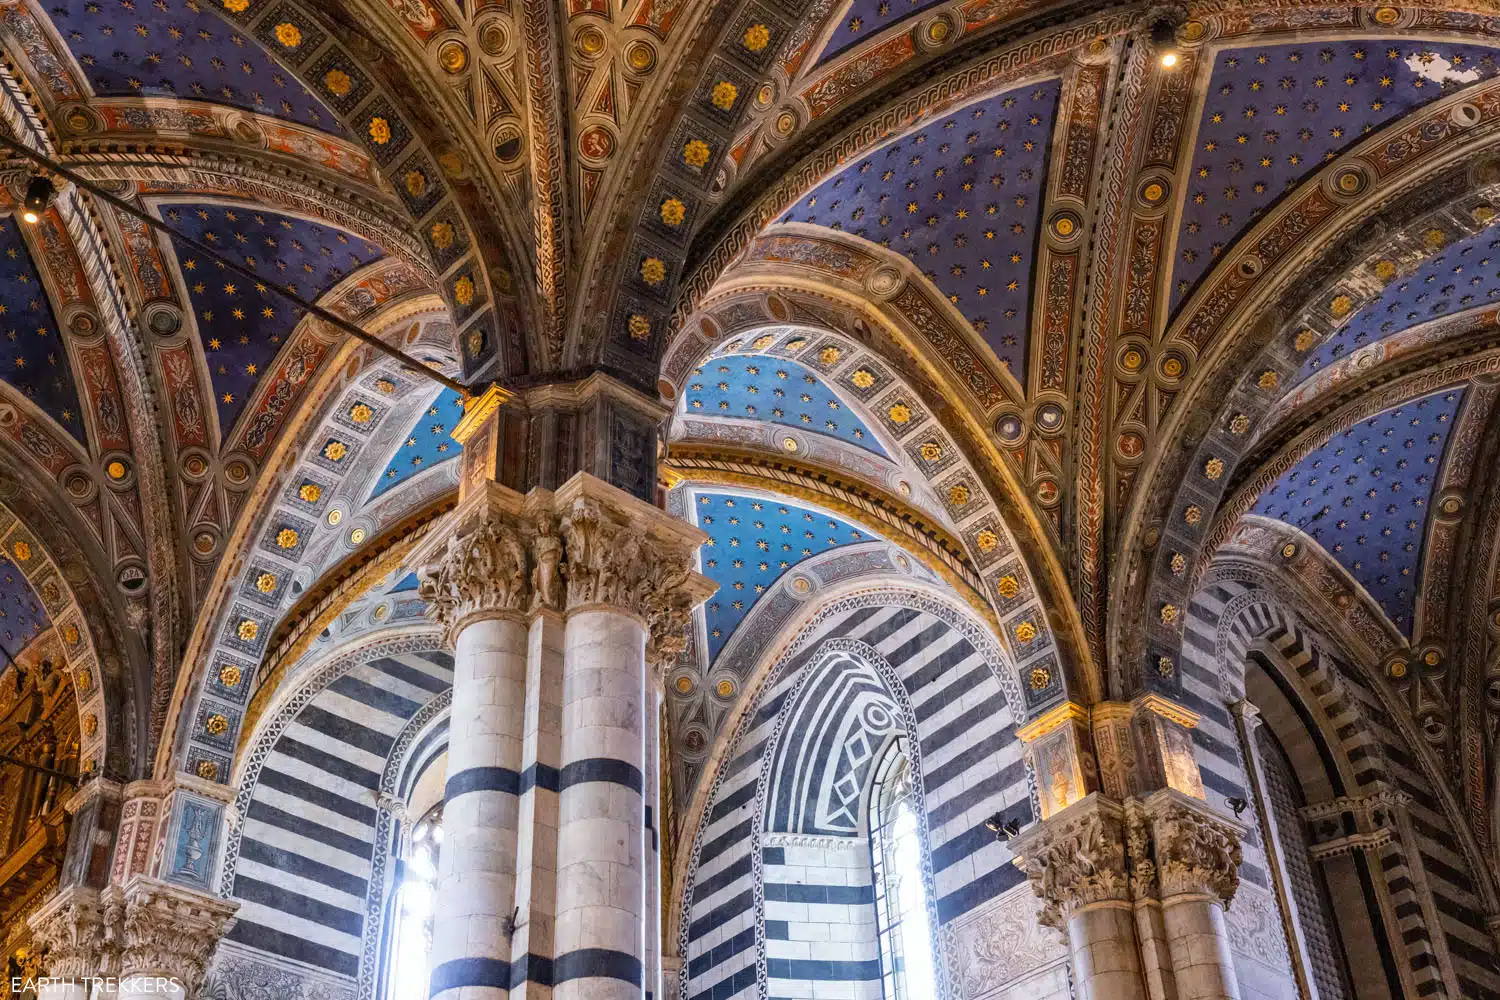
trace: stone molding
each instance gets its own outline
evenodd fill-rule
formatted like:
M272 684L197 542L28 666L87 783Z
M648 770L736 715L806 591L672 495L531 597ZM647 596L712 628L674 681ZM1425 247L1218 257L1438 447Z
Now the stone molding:
M239 903L138 875L123 886L111 886L100 897L104 912L105 944L119 976L146 975L168 976L180 980L188 997L196 996L219 940L233 927Z
M411 555L410 562L418 566L419 593L429 604L431 617L443 624L450 646L466 624L487 618L597 609L615 610L635 617L648 629L648 659L658 673L670 667L686 647L689 616L717 587L696 571L696 551L708 537L696 528L585 473L577 473L555 493L537 487L524 496L490 481L482 484Z
M1098 903L1164 900L1186 895L1208 895L1227 907L1239 886L1242 828L1199 801L1167 787L1144 798L1130 798L1121 803L1095 792L1009 840L1014 864L1025 872L1035 894L1043 901L1040 922L1065 933L1068 921L1076 911Z
M36 952L45 952L44 967L48 976L80 978L96 974L104 937L104 917L98 891L84 886L76 885L65 888L29 917L28 922L32 932Z

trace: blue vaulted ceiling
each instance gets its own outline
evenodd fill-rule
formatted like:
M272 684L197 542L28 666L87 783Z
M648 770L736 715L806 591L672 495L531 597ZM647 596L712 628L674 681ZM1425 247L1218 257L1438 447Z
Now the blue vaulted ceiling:
M874 540L871 535L830 514L781 500L724 491L697 490L692 503L694 522L710 536L701 550L702 572L720 585L705 607L710 662L716 657L755 603L788 570L808 558L839 546Z
M18 655L25 646L51 624L42 603L32 589L24 574L8 557L0 557L0 644L11 657Z
M943 0L854 0L840 15L836 26L819 56L819 63L827 62L870 37L915 14L938 5Z
M253 284L197 255L187 244L175 243L183 280L187 286L214 387L221 433L227 436L252 393L303 315L267 287L273 283L314 301L350 273L381 258L383 252L360 239L329 226L246 206L175 204L161 208L164 218L185 235L205 243L265 278Z
M842 402L837 394L816 374L797 363L768 356L727 355L708 361L694 371L683 400L688 415L731 417L760 420L832 436L885 457L889 457L867 425Z
M24 394L83 443L85 436L77 389L70 367L67 352L37 269L21 233L22 227L16 217L0 217L0 377Z
M1283 193L1370 132L1427 103L1497 71L1495 49L1472 45L1376 39L1372 40L1302 43L1224 50L1217 55L1195 141L1194 154L1177 241L1171 299L1174 310L1220 253Z
M335 115L274 58L261 43L200 6L198 0L69 0L46 7L57 29L84 70L92 89L100 96L149 96L207 100L303 123L332 132L342 131Z
M397 485L442 462L454 459L462 452L462 446L449 435L463 415L462 398L452 389L443 389L434 400L415 420L402 440L396 453L373 488L371 499L378 497Z
M1024 383L1031 291L1050 144L1060 93L1060 82L1052 80L1007 91L963 108L852 163L786 212L780 221L816 223L857 235L895 250L910 258L968 319L1002 361Z
M1367 304L1306 359L1298 377L1299 382L1329 364L1365 346L1394 335L1414 325L1500 299L1500 234L1487 230L1459 242L1428 259L1409 275L1392 281L1375 300Z
M1253 512L1294 525L1316 539L1372 595L1398 629L1409 635L1418 587L1418 572L1433 488L1464 392L1450 389L1389 409L1335 436L1288 471L1257 502Z

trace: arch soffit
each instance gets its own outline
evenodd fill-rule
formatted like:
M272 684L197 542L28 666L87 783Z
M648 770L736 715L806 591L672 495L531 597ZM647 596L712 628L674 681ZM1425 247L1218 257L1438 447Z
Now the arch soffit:
M755 719L755 711L765 691L789 660L808 648L821 622L849 607L899 606L931 613L962 634L983 657L997 677L1004 695L1018 718L1024 715L1024 700L1010 660L991 632L948 592L910 577L880 582L856 579L832 588L807 603L780 628L775 643L764 649L742 685L738 699L722 718L718 732L703 759L696 787L678 823L678 842L687 846L676 853L671 885L672 899L662 901L669 919L663 941L674 945L679 939L686 890L695 865L696 845L704 818L717 793L731 754ZM821 645L839 640L829 637Z
M1110 623L1111 659L1127 684L1146 660L1174 654L1181 643L1181 629L1156 619L1156 608L1182 606L1207 560L1203 555L1208 526L1231 477L1211 474L1211 468L1234 468L1246 449L1248 434L1282 393L1276 391L1300 369L1302 356L1380 290L1372 266L1396 245L1421 241L1420 233L1436 227L1450 235L1482 226L1473 212L1496 202L1500 177L1483 158L1500 144L1500 82L1493 81L1438 101L1366 140L1316 174L1269 212L1208 275L1170 324L1162 344L1200 361L1158 431L1158 439L1182 441L1183 448L1149 452L1123 521L1112 591L1122 597L1114 606L1148 607L1145 627L1132 627L1119 612ZM1170 570L1169 555L1184 552L1196 573L1180 576ZM1459 124L1460 105L1480 108L1478 124ZM1352 194L1338 184L1345 175L1354 177ZM1369 217L1379 216L1385 224L1371 227Z
M1368 647L1341 617L1327 614L1326 605L1312 593L1301 579L1286 572L1284 568L1267 562L1233 559L1215 563L1200 586L1231 581L1254 588L1239 595L1223 608L1215 629L1215 663L1225 664L1234 624L1256 605L1270 606L1285 620L1298 624L1326 661L1353 672L1360 683L1379 700L1389 724L1415 758L1429 783L1429 791L1440 801L1469 866L1487 912L1495 908L1499 897L1492 870L1484 864L1484 857L1457 797L1444 777L1445 772L1431 747L1422 739L1408 710L1398 701L1383 673L1363 660L1360 655L1349 656ZM1307 702L1310 708L1327 721L1316 696ZM1347 703L1358 710L1358 701L1345 697ZM1351 787L1356 787L1348 772L1344 775Z
M905 299L903 289L921 289L902 280L898 271L869 267L870 276L890 283L879 285L887 301L871 305L870 294L849 282L840 287L824 272L813 282L784 267L766 273L732 274L674 342L664 364L662 388L676 396L694 367L727 342L764 327L793 325L818 331L820 338L809 347L803 362L857 398L882 398L890 383L877 382L866 394L853 384L851 375L863 366L897 378L920 418L898 427L885 420L886 429L895 431L939 498L949 498L954 485L965 486L966 500L960 512L947 502L970 560L978 568L1011 645L1024 660L1042 652L1036 642L1018 642L1014 633L1019 624L1046 620L1060 654L1068 692L1075 698L1089 698L1097 688L1093 665L1066 579L1046 529L1016 483L1016 475L975 415L979 408L950 402L973 398L970 386L981 377L977 371L966 385L929 359L953 355L960 345L947 339L952 329L920 322L937 313L920 312L929 300ZM938 461L926 461L919 447L931 440L939 445ZM892 303L897 301L918 302L916 320ZM838 351L831 364L820 361L825 341ZM980 385L997 387L1001 384L986 372Z
M212 598L200 609L182 661L185 666L176 679L166 737L157 748L157 770L169 774L177 754L187 754L184 766L208 780L227 781L246 699L275 624L288 606L296 566L323 533L343 534L353 502L339 490L360 465L365 446L390 422L409 421L411 408L398 405L419 380L362 343L346 340L331 346L299 408L290 413L258 465L258 476L245 461L245 492L237 519L225 530L218 557L200 592ZM451 333L445 314L420 301L377 313L365 326L384 339L420 339L424 319ZM228 728L221 734L207 734L196 717L205 714L201 703L193 721L185 717L201 691L218 699L216 711L228 719ZM374 412L361 424L349 413L361 402ZM270 591L262 590L262 576L271 577ZM235 684L220 676L227 666ZM373 536L380 527L365 528L365 537Z

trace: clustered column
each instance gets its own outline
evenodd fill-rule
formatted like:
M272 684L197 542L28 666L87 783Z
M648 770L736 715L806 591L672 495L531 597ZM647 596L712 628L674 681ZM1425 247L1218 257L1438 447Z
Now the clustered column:
M1041 822L1010 840L1011 850L1043 902L1041 921L1060 930L1068 942L1080 997L1090 1000L1240 1000L1223 913L1238 887L1241 828L1206 805L1188 730L1197 720L1194 714L1154 694L1129 703L1106 703L1090 711L1069 703L1018 730L1036 777Z
M449 765L430 995L448 1000L479 1000L515 989L567 999L639 996L647 983L646 961L659 931L648 913L653 879L646 818L656 761L656 674L681 649L690 611L713 591L714 584L694 572L694 553L705 537L696 529L582 472L553 493L539 489L523 496L487 480L468 486L450 520L413 553L424 598L449 631L456 653Z

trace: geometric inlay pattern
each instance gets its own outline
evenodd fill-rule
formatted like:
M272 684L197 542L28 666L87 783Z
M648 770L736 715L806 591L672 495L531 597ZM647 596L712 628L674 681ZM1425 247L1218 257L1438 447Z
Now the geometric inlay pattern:
M1194 159L1187 184L1173 272L1172 307L1176 307L1227 246L1286 191L1372 131L1419 107L1496 72L1495 51L1470 45L1373 39L1288 44L1226 50L1217 55L1194 145Z
M1409 634L1419 582L1418 577L1427 517L1440 464L1464 390L1450 389L1391 408L1338 434L1296 464L1259 498L1252 512L1289 523L1315 538L1369 593L1399 630Z
M826 434L888 457L869 429L817 375L795 362L761 356L748 357L729 355L706 362L695 371L684 401L685 412L693 415L733 417L766 420L772 423Z
M820 224L876 242L908 257L969 321L1003 363L1024 384L1031 292L1050 145L1061 85L1054 79L1009 90L962 108L844 167L785 213L780 221Z
M174 240L183 279L187 286L213 384L222 435L227 436L258 383L304 314L268 288L273 283L313 302L350 273L383 257L382 251L334 227L266 211L257 206L176 204L160 208L165 221L183 234L204 243L264 278L252 284Z

